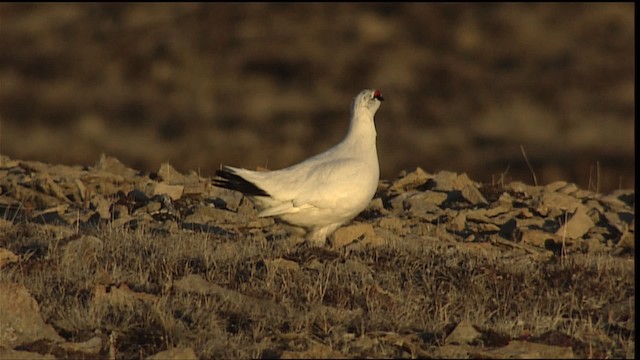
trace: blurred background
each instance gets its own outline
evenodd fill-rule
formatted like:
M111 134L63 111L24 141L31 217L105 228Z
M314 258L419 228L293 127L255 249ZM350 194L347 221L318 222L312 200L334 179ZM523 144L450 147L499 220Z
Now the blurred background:
M490 4L367 3L115 4L0 4L0 9L0 153L18 159L77 165L93 165L104 152L139 170L156 171L165 160L182 172L193 170L210 177L221 164L276 169L296 163L337 143L347 132L350 102L364 88L379 88L386 99L376 117L381 178L392 179L402 170L420 166L429 173L444 170L467 173L474 181L520 180L533 185L533 178L521 151L525 150L540 185L563 179L595 192L635 186L634 109L634 4L588 3L549 4L510 3Z

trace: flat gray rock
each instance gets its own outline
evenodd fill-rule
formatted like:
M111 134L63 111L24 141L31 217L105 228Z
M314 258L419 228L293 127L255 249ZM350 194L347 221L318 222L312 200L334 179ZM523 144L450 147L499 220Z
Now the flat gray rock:
M57 343L64 342L64 339L58 335L51 325L46 324L40 315L39 306L29 292L23 285L11 283L0 283L0 347L12 348L42 340Z

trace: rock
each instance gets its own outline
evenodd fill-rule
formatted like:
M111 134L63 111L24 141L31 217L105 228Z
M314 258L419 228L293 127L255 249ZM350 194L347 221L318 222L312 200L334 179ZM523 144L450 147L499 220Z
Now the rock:
M396 196L394 196L388 200L388 202L393 212L398 213L405 211L408 207L405 207L404 201L411 196L412 196L421 192L414 190L409 190L409 191L402 193L401 193Z
M362 242L368 238L370 240L376 236L372 225L368 223L357 223L351 225L340 227L333 235L333 241L332 239L333 248L341 248L355 241L361 240Z
M566 237L570 239L576 239L580 238L584 235L595 225L587 214L584 206L581 206L576 209L574 213L569 220L558 229L555 234L561 237Z
M6 249L2 248L0 248L0 269L7 265L18 261L19 257L12 252Z
M500 231L501 227L495 224L486 222L481 222L479 223L475 222L472 222L468 223L469 228L475 233L495 233Z
M76 185L79 196L80 197L75 200L80 201L84 201L87 197L88 195L87 190L83 182L79 178L75 178L74 181L75 185Z
M111 202L106 199L100 194L92 194L90 201L91 208L97 212L102 219L111 219L110 206L111 208Z
M102 339L96 336L84 342L76 343L72 342L68 342L60 344L60 346L63 350L71 352L77 352L89 355L90 354L97 355L101 351L102 347Z
M571 347L565 347L513 340L507 346L490 350L480 350L471 352L472 357L492 359L574 359L575 355Z
M433 190L445 192L455 191L453 190L461 191L467 186L474 186L474 183L471 181L466 173L463 173L459 175L453 172L443 170L437 173L433 179L436 184Z
M383 215L385 215L389 214L389 210L385 209L383 200L379 197L377 197L373 199L372 200L366 209L366 210L374 212L377 212Z
M54 208L59 205L64 201L50 195L44 194L36 190L23 186L18 186L13 189L14 191L14 198L24 205L34 204L36 209L45 209Z
M459 344L457 345L469 344L477 340L482 334L474 328L470 322L466 320L462 320L456 327L447 337L445 340L445 344Z
M445 345L437 347L433 349L433 358L442 359L465 359L470 358L469 352L470 346L462 345L445 344Z
M402 200L402 207L412 215L421 219L425 219L432 214L443 212L440 207L447 198L447 194L442 192L427 191L423 192L414 193Z
M485 210L485 215L492 218L496 216L504 214L510 212L512 209L511 202L509 202L508 205L504 204L500 204L496 206L490 208Z
M277 258L272 260L264 260L267 267L267 271L272 272L283 272L281 271L290 272L296 272L300 270L300 266L297 262L281 258Z
M329 346L321 343L313 342L306 350L300 351L283 351L280 355L279 359L347 359L350 358L338 351L334 350Z
M113 221L111 222L111 226L115 228L123 227L125 226L129 226L136 221L136 218L127 214L124 214L119 217Z
M552 241L555 243L561 243L562 241L561 237L560 237L555 234L551 233L541 230L535 229L519 228L516 232L516 237L519 242L521 242L544 248L547 241Z
M158 177L165 183L171 185L183 185L187 183L191 182L191 179L177 171L171 164L167 162L160 165L158 172Z
M160 352L146 358L148 360L158 360L165 359L169 360L173 359L178 360L197 360L198 358L195 353L193 349L188 347L186 348L175 348L169 349L165 351Z
M568 185L566 181L556 181L554 182L549 184L543 187L546 192L556 192L561 189Z
M162 203L161 203L157 201L150 201L145 205L140 207L135 210L134 209L133 216L138 215L144 213L151 215L155 214L156 213L162 209Z
M609 224L617 230L621 234L625 232L629 227L629 226L634 219L634 214L629 212L619 211L621 212L605 212L604 216Z
M54 360L57 358L51 354L41 354L36 352L24 351L9 349L0 346L0 359L23 360Z
M542 214L548 214L550 210L569 211L573 212L579 207L584 207L580 200L568 195L555 192L545 192L540 199L539 204L536 210Z
M213 198L213 202L216 208L224 209L232 211L237 211L242 201L243 197L242 193L223 188L216 187L214 186L210 186L208 196Z
M257 211L252 201L247 197L243 197L238 206L237 211L238 214L249 218L256 218L257 216Z
M48 172L40 172L42 173L37 173L33 179L33 184L35 188L45 194L50 195L63 201L68 202L69 200L60 186L53 180Z
M31 219L35 222L41 224L50 224L55 223L62 224L66 224L67 222L64 218L65 212L69 207L69 205L65 203L49 208L40 211L36 211L32 213Z
M191 223L201 225L227 223L240 223L243 221L243 217L234 212L220 209L204 205L196 205L194 208L192 213L184 218L183 222L187 224Z
M101 154L100 158L94 166L93 168L97 170L101 170L104 172L122 176L127 178L134 177L138 172L126 166L115 157L106 156L105 154Z
M426 191L413 194L403 201L406 209L419 208L424 204L430 204L434 205L438 207L442 205L446 201L448 197L447 193L435 191Z
M455 216L451 222L451 230L453 230L459 232L463 231L466 227L466 225L467 217L465 213L462 212Z
M558 189L557 192L569 195L574 195L574 197L579 198L581 198L579 196L575 196L575 194L578 189L577 185L573 183L567 183L566 185Z
M384 229L389 230L396 234L401 235L407 235L410 231L410 227L397 217L382 217L377 222L377 227Z
M141 292L132 291L126 283L122 283L118 285L97 285L94 287L92 300L94 306L103 306L107 305L117 307L132 308L138 300L139 301L153 304L157 302L158 300L157 296Z
M526 184L522 182L518 181L513 181L505 187L507 190L511 190L517 193L523 194L528 197L538 196L543 190L542 188Z
M633 234L627 231L627 232L623 233L620 239L616 245L614 254L619 255L626 254L626 253L630 254L634 254L635 246L635 238Z
M489 203L487 201L477 188L473 185L465 185L461 191L462 195L467 201L473 205L485 205Z
M600 201L609 207L616 209L632 208L635 204L635 194L633 190L616 190L609 194L599 198Z
M239 307L239 311L245 312L259 316L275 315L276 316L286 316L287 310L281 305L269 300L258 299L253 297L248 296L233 290L227 289L203 279L200 275L191 274L173 282L173 290L183 293L194 293L204 295L213 295L219 298L223 302L229 303Z
M152 196L166 194L174 201L179 199L182 197L184 190L184 185L171 185L165 182L161 182L156 185L153 192Z
M12 283L0 283L0 347L13 348L42 340L56 343L60 343L65 340L57 334L53 327L45 323L40 315L39 306L29 292L23 285Z
M392 190L400 192L405 192L410 189L413 189L425 183L432 177L419 167L417 167L414 171L409 173L401 174L401 177L393 182L390 188Z

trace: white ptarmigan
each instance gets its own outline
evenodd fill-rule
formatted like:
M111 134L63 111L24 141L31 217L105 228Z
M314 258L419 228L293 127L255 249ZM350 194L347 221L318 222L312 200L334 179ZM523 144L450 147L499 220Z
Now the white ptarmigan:
M331 149L284 169L262 172L227 166L215 173L222 178L213 180L213 185L239 191L251 198L259 211L258 217L276 216L286 223L307 229L307 240L317 247L326 244L326 238L342 225L356 216L370 203L376 191L379 179L379 166L376 145L376 131L373 117L384 99L379 90L368 89L360 92L354 100L351 109L351 117L349 129L345 138Z

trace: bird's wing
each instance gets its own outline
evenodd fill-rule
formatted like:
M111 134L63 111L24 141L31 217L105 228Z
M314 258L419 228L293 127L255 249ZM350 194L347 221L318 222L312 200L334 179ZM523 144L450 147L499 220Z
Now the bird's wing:
M308 174L308 179L297 195L293 200L293 207L300 208L311 206L317 208L334 208L339 205L345 198L349 198L352 194L361 190L360 186L362 177L367 175L370 171L365 163L352 159L343 159L335 161L327 162L314 167Z
M320 209L335 208L340 205L340 202L349 197L353 192L358 191L358 181L353 181L365 171L365 166L360 162L352 160L341 160L321 164L313 168L304 178L298 176L299 182L284 182L284 187L270 191L271 198L269 199L268 204L258 215L262 217L289 214L312 208Z

